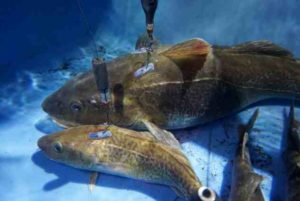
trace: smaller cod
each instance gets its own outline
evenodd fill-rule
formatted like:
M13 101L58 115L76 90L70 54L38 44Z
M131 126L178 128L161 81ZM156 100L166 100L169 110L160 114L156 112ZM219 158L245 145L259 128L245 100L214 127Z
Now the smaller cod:
M236 158L234 162L233 169L232 179L231 190L229 198L229 201L264 201L263 195L259 186L263 179L262 176L255 173L252 168L249 151L247 147L247 143L249 136L248 136L253 126L258 114L258 110L256 110L250 119L248 123L241 133L240 138L240 143L237 149Z
M87 125L68 129L54 134L41 137L38 141L38 145L43 152L51 159L77 168L88 170L95 172L100 172L137 179L152 183L160 184L169 186L175 191L178 196L190 201L213 201L218 199L214 191L209 188L202 185L192 168L189 161L182 152L179 143L172 133L161 129L146 121L145 125L150 132L139 132L114 126L105 126ZM95 184L95 175L91 181Z
M289 126L287 136L287 141L286 160L288 176L288 182L287 189L288 187L287 193L288 195L286 196L288 201L296 201L300 200L300 132L299 127L300 129L300 123L295 117L294 106L291 106L289 122Z

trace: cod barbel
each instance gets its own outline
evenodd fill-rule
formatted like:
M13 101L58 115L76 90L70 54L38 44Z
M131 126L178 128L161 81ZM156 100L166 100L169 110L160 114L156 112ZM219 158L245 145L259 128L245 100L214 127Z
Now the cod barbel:
M192 168L188 160L181 151L179 143L172 134L164 130L158 128L152 124L146 124L151 132L139 132L113 126L108 127L104 126L89 125L71 128L52 135L45 136L39 139L38 145L45 154L51 159L77 168L127 177L142 180L153 183L167 185L174 189L177 195L191 201L213 201L217 199L214 191L202 185Z
M155 49L150 60L151 66L148 68L144 68L147 58L147 52L137 52L118 58L107 63L108 79L111 96L110 104L102 104L93 73L90 71L73 78L57 91L47 98L42 105L44 110L60 124L66 127L88 124L97 125L108 121L118 126L136 129L144 129L142 119L151 122L164 129L175 129L184 128L206 123L236 112L258 101L271 98L298 98L300 94L300 64L290 52L269 42L263 41L250 42L231 47L215 47L200 39L194 39L169 47L163 47Z
M256 110L249 121L247 127L241 132L240 139L240 143L236 155L236 159L234 160L233 169L231 189L229 199L229 201L264 201L264 198L260 188L260 185L263 179L263 177L259 175L254 172L252 167L251 162L249 151L247 147L248 137L249 139L249 134L253 126L258 114L258 110Z
M287 135L287 148L285 158L286 156L286 164L287 170L288 176L287 174L288 179L287 192L288 193L287 198L288 201L293 201L300 200L300 132L299 127L300 129L300 123L295 117L295 115L294 106L291 106L289 122L289 127Z

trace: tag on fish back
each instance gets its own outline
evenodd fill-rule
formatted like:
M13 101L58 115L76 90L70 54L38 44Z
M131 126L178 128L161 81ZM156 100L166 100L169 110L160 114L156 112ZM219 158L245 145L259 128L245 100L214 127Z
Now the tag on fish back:
M134 76L137 78L139 78L143 76L145 74L149 72L154 71L155 67L153 63L149 63L148 65L143 66L134 72Z
M183 58L191 56L202 56L206 55L210 52L211 48L210 44L200 39L191 39L193 40L186 41L173 46L167 50L161 53L162 54L165 56L173 58Z
M92 139L96 140L101 139L107 138L112 136L112 133L110 131L106 130L107 131L103 131L93 132L89 133L89 138Z

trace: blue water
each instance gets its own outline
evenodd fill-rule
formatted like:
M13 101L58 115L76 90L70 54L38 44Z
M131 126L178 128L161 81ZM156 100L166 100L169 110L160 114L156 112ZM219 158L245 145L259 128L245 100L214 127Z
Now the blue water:
M60 86L68 79L78 73L90 69L90 62L93 55L93 43L80 16L76 1L66 0L41 1L3 0L0 7L0 201L80 200L128 201L145 200L172 201L177 197L170 188L114 176L102 174L93 193L89 193L87 184L89 173L58 164L47 159L38 149L36 142L39 137L61 129L52 123L41 109L40 104L45 97ZM300 56L300 16L299 12L300 4L297 0L284 1L280 0L230 0L226 1L212 0L179 0L173 1L161 0L157 11L155 33L162 43L170 44L196 37L203 38L212 44L229 45L251 40L264 39L270 40L291 50L295 55ZM237 141L236 127L242 122L246 122L255 108L250 109L211 124L192 129L175 132L201 181L213 188L226 200L231 182L231 166ZM144 31L144 18L139 1L101 0L82 0L81 2L97 44L106 48L105 58L110 59L134 50L135 39ZM284 124L288 110L286 106L270 105L268 101L260 109L260 114L251 138L251 153L256 171L266 176L261 188L267 200L284 200L285 195L284 190L285 174L282 159L283 136L285 128ZM299 119L300 114L297 109Z

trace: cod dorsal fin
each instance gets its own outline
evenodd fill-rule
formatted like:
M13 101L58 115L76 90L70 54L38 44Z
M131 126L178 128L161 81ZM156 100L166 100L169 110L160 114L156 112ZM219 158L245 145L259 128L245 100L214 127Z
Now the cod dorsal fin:
M193 39L186 41L173 46L170 48L160 53L161 54L168 57L172 59L180 59L198 56L205 56L210 52L211 48L211 46L205 41L201 39Z
M142 120L142 121L151 134L155 137L156 140L173 148L181 150L181 148L180 144L176 138L175 138L173 134L165 130L161 129L154 124L146 120Z
M283 57L292 58L294 57L292 53L284 48L277 45L269 41L268 41L262 40L264 41L255 41L243 43L232 47L226 50L229 52L244 54L258 54L274 56L279 57Z

